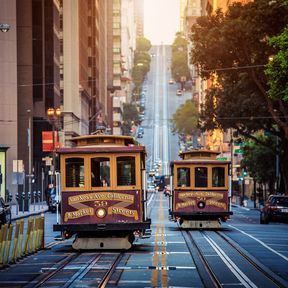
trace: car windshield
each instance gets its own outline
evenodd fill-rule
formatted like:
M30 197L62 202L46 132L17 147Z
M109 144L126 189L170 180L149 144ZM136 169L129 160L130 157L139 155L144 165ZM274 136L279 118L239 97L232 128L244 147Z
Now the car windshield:
M288 207L288 198L286 197L277 197L272 200L272 204L280 206Z

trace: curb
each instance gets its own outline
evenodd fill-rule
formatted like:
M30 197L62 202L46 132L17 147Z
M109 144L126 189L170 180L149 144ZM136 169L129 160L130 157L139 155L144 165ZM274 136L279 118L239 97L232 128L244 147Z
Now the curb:
M48 210L48 208L41 210L33 212L32 212L28 214L13 216L11 217L11 221L17 220L30 217L30 216L34 216L39 215L43 213L46 213Z

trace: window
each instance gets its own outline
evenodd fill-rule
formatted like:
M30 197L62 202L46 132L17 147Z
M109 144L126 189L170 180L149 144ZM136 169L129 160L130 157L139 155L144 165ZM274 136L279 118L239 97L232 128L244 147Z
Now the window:
M190 168L177 168L177 186L180 187L189 187L190 185Z
M205 187L209 186L207 184L207 167L195 167L195 187Z
M212 187L224 187L225 185L225 168L221 167L213 167L212 170Z
M65 160L66 170L66 187L84 187L84 159L82 158L68 158Z
M123 186L136 185L135 170L135 157L127 156L123 157L118 157L117 160L117 185L119 186Z
M103 158L97 158L97 157L91 159L91 186L94 187L109 187L110 185L110 160L111 159L102 157Z

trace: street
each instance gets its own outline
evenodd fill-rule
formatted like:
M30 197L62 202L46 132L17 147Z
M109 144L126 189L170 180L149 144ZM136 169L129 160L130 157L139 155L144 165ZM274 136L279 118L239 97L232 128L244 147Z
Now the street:
M276 223L272 222L267 225L260 225L260 213L257 209L232 205L233 214L219 231L207 230L181 230L177 223L169 221L168 206L168 198L161 191L148 194L148 214L152 221L152 230L150 238L137 238L131 250L127 251L85 251L78 253L72 250L71 245L73 238L65 241L59 241L59 233L53 231L52 227L56 222L56 213L45 212L45 243L46 249L26 257L14 264L0 271L0 287L95 287L100 285L108 272L114 267L107 281L108 286L121 287L278 287L288 287L288 238L287 223ZM145 115L142 124L144 131L143 138L137 140L147 148L146 169L148 173L157 161L162 163L159 169L159 174L169 175L169 162L178 158L179 145L178 136L172 134L170 122L171 116L179 106L192 96L189 92L184 92L182 96L176 96L177 84L168 84L172 74L169 69L171 53L169 46L154 46L151 53L153 54L150 71L144 83L145 97Z
M110 286L123 287L209 287L208 276L205 276L203 265L197 256L200 252L207 260L209 266L222 286L233 287L237 286L252 287L287 287L288 283L287 263L288 259L288 240L287 224L273 223L266 225L259 225L259 211L236 206L233 206L234 215L223 225L221 231L197 230L189 231L181 230L177 224L168 220L168 198L161 192L149 194L148 211L152 220L152 233L150 238L136 240L131 250L124 253L110 281ZM54 241L58 234L52 231L52 226L56 221L56 213L45 212L45 241L46 249L26 257L0 272L0 287L38 287L44 280L42 287L65 287L65 283L70 280L68 287L96 287L103 276L103 272L109 270L109 259L122 253L121 251L89 251L76 254L71 247L72 239L64 241ZM81 255L82 259L63 267L66 257L79 257ZM90 258L100 254L103 260L88 265ZM197 252L190 241L190 237L196 243L200 250ZM81 278L77 277L80 271L86 271ZM53 272L58 272L53 277L48 274ZM254 272L251 275L251 268Z

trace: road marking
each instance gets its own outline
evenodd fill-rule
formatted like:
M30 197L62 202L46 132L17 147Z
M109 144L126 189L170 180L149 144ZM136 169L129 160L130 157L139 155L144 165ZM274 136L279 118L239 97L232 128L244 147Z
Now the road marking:
M277 251L273 249L263 242L255 237L251 235L232 225L227 225L229 226L240 232L245 235L256 241L262 245L262 246L266 248L272 252L276 254L285 260L288 261L288 257L285 256Z
M147 206L149 206L155 195L154 192L149 199L147 203Z
M250 288L248 287L257 288L257 286L248 278L232 260L216 243L211 237L207 235L203 235L204 237L214 250L219 256L226 265L235 276L243 285L245 287Z

